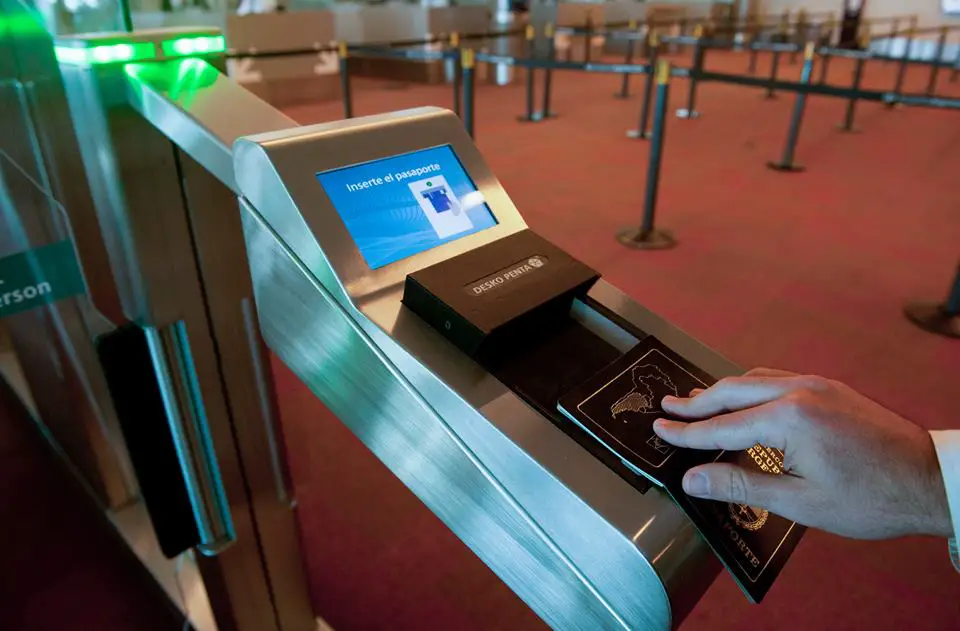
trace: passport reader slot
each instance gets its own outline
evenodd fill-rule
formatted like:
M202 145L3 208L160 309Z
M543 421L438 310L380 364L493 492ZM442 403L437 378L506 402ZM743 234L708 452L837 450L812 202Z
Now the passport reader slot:
M651 486L650 482L630 469L615 455L557 410L557 402L566 392L580 384L617 359L638 342L637 337L602 315L585 301L575 300L572 308L564 316L530 327L525 337L512 340L509 345L497 345L481 363L496 378L590 453L641 493L645 493Z

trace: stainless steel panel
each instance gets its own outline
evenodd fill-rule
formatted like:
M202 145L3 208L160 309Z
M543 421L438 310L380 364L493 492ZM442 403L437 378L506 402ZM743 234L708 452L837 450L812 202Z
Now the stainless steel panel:
M433 107L414 110L263 135L239 141L235 150L238 183L243 194L244 224L261 323L267 343L374 453L547 622L559 628L663 629L682 618L716 574L719 565L682 512L659 490L639 493L400 304L405 274L524 228L524 222L453 115ZM497 218L499 225L372 271L368 269L338 215L316 179L315 172L450 143ZM658 334L664 342L720 377L736 368L601 281L590 295L638 329ZM629 346L630 334L581 303L574 314L617 347Z
M283 247L249 206L244 221L262 329L269 344L342 421L409 487L425 504L551 626L567 629L661 629L669 627L669 610L665 594L648 563L627 538L606 539L610 526L589 518L585 505L555 482L550 484L525 455L504 439L465 403L460 406L463 423L487 427L488 446L498 452L496 463L485 462L473 449L479 445L460 436L406 376L408 366L395 366L345 310ZM546 502L561 529L579 531L580 541L591 541L591 563L603 568L603 576L586 575L564 544L542 526L523 503L529 497L519 497L499 480L490 464L510 467L515 475L527 478L527 490ZM633 604L627 612L618 605L624 599ZM607 580L620 587L611 592Z
M186 61L127 67L128 97L134 109L188 155L180 155L179 168L199 275L204 291L210 327L216 341L223 385L236 437L265 564L282 629L307 629L313 626L290 492L286 487L282 449L275 438L276 406L269 366L263 362L264 349L252 304L253 294L235 193L231 153L233 142L244 134L293 127L297 124L229 80L205 61Z
M219 244L211 241L210 226L200 234L194 221L200 212L238 224L235 199L213 176L191 188L184 182L197 179L190 171L190 157L178 151L154 126L128 105L130 76L114 67L67 70L68 92L100 221L105 233L114 271L119 279L123 309L131 320L160 329L182 321L188 330L197 399L202 402L210 442L215 450L215 466L228 503L236 542L212 558L197 559L219 628L258 631L280 628L259 543L259 532L236 433L246 430L235 421L246 413L248 402L235 400L238 386L225 380L230 344L244 348L243 327L237 326L234 338L220 339L218 327L209 296L217 291L208 286L197 250L213 253ZM204 205L203 188L211 183L225 191L229 204ZM224 258L236 275L244 259ZM201 101L201 85L183 86ZM242 321L239 297L233 306L236 321ZM296 533L292 530L284 535L293 540ZM251 379L248 391L256 393ZM262 434L262 423L254 423ZM273 477L267 476L272 490Z
M255 520L258 541L282 631L312 631L315 624L309 598L294 514L292 493L286 483L283 447L277 440L277 412L273 381L255 311L252 307L254 297L236 196L189 156L181 156L184 193L190 201L189 212L200 277L204 285L210 328L215 338L223 388L234 428L236 442Z
M126 83L129 103L145 119L231 190L236 191L232 158L232 146L235 140L242 136L295 127L296 123L223 75L219 69L204 60L191 59L148 64L130 64L125 69L128 79Z

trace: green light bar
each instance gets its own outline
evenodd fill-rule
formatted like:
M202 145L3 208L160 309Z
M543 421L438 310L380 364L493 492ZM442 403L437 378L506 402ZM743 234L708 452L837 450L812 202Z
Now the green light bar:
M57 46L55 50L56 58L62 63L76 65L98 65L114 63L122 63L155 59L156 53L153 43L147 42L133 42L99 45L88 47L79 47Z
M198 55L218 53L224 52L226 48L224 36L213 36L185 37L163 41L161 44L162 51L167 57Z

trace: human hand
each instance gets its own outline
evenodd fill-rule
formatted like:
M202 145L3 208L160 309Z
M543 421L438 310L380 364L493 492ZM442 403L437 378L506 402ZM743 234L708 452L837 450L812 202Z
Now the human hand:
M754 369L740 377L727 378L689 398L665 397L661 407L675 417L701 420L690 423L660 419L653 425L657 435L676 446L700 449L744 450L758 443L784 451L784 475L748 471L733 464L713 463L690 468L683 480L684 490L691 496L752 505L807 525L845 536L866 539L880 539L912 534L952 537L948 504L934 445L928 432L837 381L768 369Z

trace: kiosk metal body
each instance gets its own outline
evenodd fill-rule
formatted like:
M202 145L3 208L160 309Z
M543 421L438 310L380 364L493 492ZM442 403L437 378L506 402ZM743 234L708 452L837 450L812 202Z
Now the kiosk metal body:
M180 59L159 57L109 65L79 63L64 67L69 102L124 316L149 330L155 341L154 370L169 387L167 414L184 456L179 474L187 481L199 535L200 569L219 628L301 630L313 626L300 560L292 498L276 433L272 389L259 336L378 457L545 621L555 628L659 630L678 625L714 579L721 565L674 502L610 457L574 437L555 412L556 398L529 393L556 375L588 375L651 334L716 378L739 372L735 366L601 280L575 302L559 327L536 347L511 354L495 370L466 355L401 303L406 275L527 229L523 220L455 116L443 109L427 108L302 128L219 73L222 58ZM318 173L440 146L450 146L496 219L495 226L371 270L317 178ZM151 42L156 52L169 33L149 32L130 35L132 44ZM97 38L75 38L64 45L86 48Z
M682 618L714 578L719 565L682 512L659 491L641 492L593 456L503 382L458 349L400 303L406 274L525 229L525 223L454 115L438 108L423 109L277 132L241 139L233 150L248 252L262 330L268 345L395 474L545 620L555 628L663 629ZM442 145L450 145L498 221L497 225L380 268L370 270L316 177L316 173ZM736 367L663 321L602 280L570 312L575 325L621 353L651 333L718 377L735 372Z

